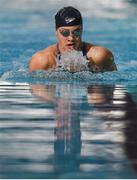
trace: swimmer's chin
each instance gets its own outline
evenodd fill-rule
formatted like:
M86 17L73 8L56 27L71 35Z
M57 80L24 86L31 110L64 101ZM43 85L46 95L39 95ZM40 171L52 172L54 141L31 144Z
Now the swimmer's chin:
M71 48L66 51L65 52L66 54L71 53L72 53L76 52L77 54L78 50L74 48Z
M68 46L68 50L72 51L70 50L75 50L77 49L73 46Z

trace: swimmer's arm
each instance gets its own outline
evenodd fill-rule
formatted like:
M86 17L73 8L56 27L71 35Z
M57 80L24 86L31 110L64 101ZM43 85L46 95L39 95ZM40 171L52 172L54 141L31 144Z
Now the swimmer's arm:
M91 65L91 66L95 65L99 70L100 71L116 71L117 69L117 67L114 61L114 57L111 51L103 47L97 46L93 47L89 50L89 51L87 55L88 55L89 62Z
M46 70L48 67L48 63L49 59L47 55L46 55L41 52L36 53L34 56L31 57L33 58L30 60L29 67L29 72L32 72L38 70Z

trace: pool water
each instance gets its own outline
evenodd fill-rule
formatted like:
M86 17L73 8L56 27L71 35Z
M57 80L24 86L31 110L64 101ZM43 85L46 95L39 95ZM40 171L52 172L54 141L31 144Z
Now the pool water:
M136 81L137 77L137 47L136 43L137 39L137 3L133 0L105 0L107 1L97 0L94 2L86 0L84 4L80 1L76 0L63 1L35 0L24 0L20 1L14 0L0 0L0 96L0 178L33 178L45 179L52 178L77 178L81 179L116 178L137 178L137 124L136 120L137 112L137 85ZM72 5L78 8L82 12L84 20L84 29L83 40L107 47L114 53L116 63L119 71L94 74L87 71L72 73L60 71L50 72L39 71L32 74L28 74L28 63L32 55L37 51L57 42L55 34L54 23L54 15L58 9L67 5Z

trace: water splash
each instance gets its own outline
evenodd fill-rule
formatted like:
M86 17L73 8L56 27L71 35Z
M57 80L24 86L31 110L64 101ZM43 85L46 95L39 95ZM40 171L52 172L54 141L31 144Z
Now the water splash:
M89 71L84 71L72 73L67 70L52 70L46 71L44 70L36 71L31 74L27 71L29 70L19 71L11 71L13 70L5 72L0 77L1 82L2 81L22 82L33 83L49 83L47 84L54 83L71 83L90 84L117 84L132 85L136 84L137 75L136 70L132 70L132 71L125 70L121 71L122 70L111 72L97 73L93 73Z
M68 53L64 53L61 58L61 68L54 69L46 71L44 70L36 71L31 74L29 73L28 68L29 60L32 53L33 55L33 50L27 50L19 57L19 61L12 59L14 60L10 62L11 67L7 62L7 66L1 63L2 70L0 74L0 81L10 81L14 82L41 83L57 83L61 82L66 83L80 83L89 84L93 83L100 84L128 84L128 85L132 84L136 84L137 75L136 71L137 67L137 63L136 59L132 59L127 62L122 62L121 67L119 63L118 67L118 71L111 72L97 73L93 73L89 71L88 67L88 63L87 58L83 57L82 52L74 51L72 51Z
M88 61L83 55L81 51L77 51L73 50L69 52L67 52L61 55L61 57L59 65L60 65L62 70L68 70L70 72L77 72L86 71L90 70L88 68Z

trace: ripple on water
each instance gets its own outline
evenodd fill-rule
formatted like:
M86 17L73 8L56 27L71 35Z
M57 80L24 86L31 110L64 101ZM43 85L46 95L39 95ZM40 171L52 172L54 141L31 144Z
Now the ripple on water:
M81 53L82 52L73 51L68 53L63 54L63 55L60 61L61 65L61 68L54 69L46 71L42 70L39 70L34 72L30 74L27 67L23 64L28 64L23 62L20 66L17 67L17 65L14 61L14 65L12 70L8 71L6 71L1 75L0 80L11 80L15 82L31 82L35 83L38 82L42 83L49 82L55 82L74 83L78 82L83 83L100 83L115 84L119 83L126 84L136 84L137 74L136 72L137 64L135 60L132 60L128 62L126 62L118 67L118 71L111 72L95 73L90 72L88 68L88 62L85 58Z
M119 71L111 72L97 73L93 73L88 71L84 71L73 73L72 73L68 71L57 71L59 70L53 71L45 71L39 70L41 71L32 72L34 73L30 74L24 71L20 72L19 71L17 72L8 71L3 74L0 78L1 81L8 80L15 82L20 82L46 83L55 82L74 83L83 83L87 84L94 83L105 84L103 83L110 84L123 84L134 85L136 84L137 74L135 70L133 71Z

